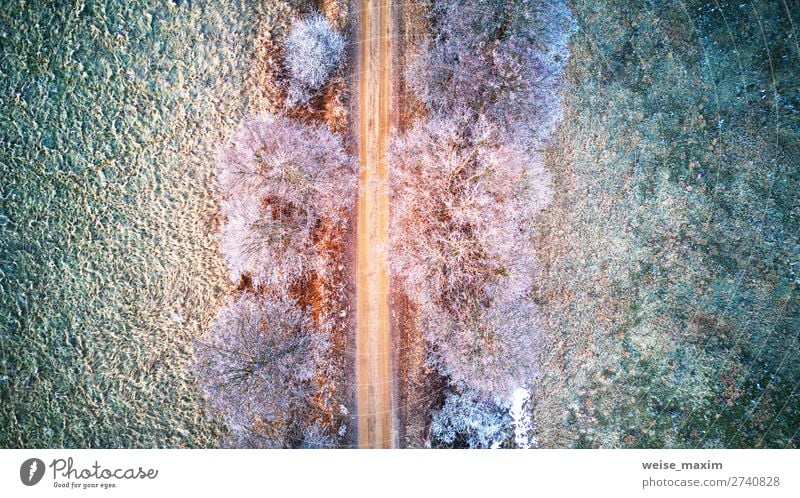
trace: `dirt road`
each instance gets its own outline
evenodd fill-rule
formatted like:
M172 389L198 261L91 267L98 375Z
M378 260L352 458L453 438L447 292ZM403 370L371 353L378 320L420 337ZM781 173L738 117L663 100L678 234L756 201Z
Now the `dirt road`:
M358 109L359 177L357 263L357 349L356 356L358 445L363 448L387 448L395 446L394 427L395 426L389 307L388 226L389 207L386 150L390 129L391 92L392 70L392 44L391 0L360 0L359 25Z

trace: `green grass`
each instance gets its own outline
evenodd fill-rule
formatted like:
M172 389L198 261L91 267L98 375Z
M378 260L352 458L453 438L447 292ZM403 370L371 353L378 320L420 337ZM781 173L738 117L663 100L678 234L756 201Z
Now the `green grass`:
M6 1L0 17L0 266L0 447L192 447L213 445L222 428L203 412L200 395L188 368L192 340L207 328L230 285L216 243L216 207L212 193L217 143L234 129L246 110L260 110L261 89L253 77L254 44L264 35L278 36L299 2L194 1L174 2L107 0L62 2Z
M800 53L782 2L722 3L722 9L713 8L716 2L627 1L613 2L576 0L573 6L581 28L574 40L567 97L568 115L551 157L557 185L556 204L541 223L544 271L540 278L550 346L542 353L541 395L537 413L544 446L662 447L794 447L799 446L800 318L797 266L800 261L800 169L797 71Z

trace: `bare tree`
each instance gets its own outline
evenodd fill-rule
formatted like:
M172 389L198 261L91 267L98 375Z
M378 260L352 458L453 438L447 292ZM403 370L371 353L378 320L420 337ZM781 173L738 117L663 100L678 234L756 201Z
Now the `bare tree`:
M542 166L511 145L502 143L500 132L481 117L476 122L433 120L419 125L393 144L391 151L393 210L390 230L393 255L392 270L411 300L418 306L426 336L434 346L442 370L456 385L475 390L488 399L507 394L530 379L534 370L533 356L536 331L536 308L528 294L536 264L527 229L529 221L550 199L549 177Z
M468 110L485 115L504 128L509 137L528 147L535 148L546 142L561 116L561 92L564 68L568 57L567 42L574 29L574 21L569 10L562 0L475 0L468 3L448 0L436 3L431 12L432 37L416 59L407 68L406 77L412 89L435 114L451 115L457 110Z
M352 159L344 151L341 139L323 127L299 123L288 118L263 114L247 119L220 155L219 192L222 198L221 207L225 219L221 233L221 248L235 283L248 274L257 288L266 285L285 286L313 268L317 261L313 239L314 231L323 220L340 224L345 222L344 212L351 208L355 193L355 171Z
M302 420L303 410L313 390L309 382L315 370L314 350L328 348L324 338L312 325L306 313L288 298L244 293L230 303L219 314L213 326L195 345L195 372L211 409L220 414L232 431L233 446L268 447L285 447L297 424Z

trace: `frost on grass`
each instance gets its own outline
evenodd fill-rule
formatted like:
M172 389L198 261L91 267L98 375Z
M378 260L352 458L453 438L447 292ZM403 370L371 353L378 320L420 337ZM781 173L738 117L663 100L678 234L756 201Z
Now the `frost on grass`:
M325 85L337 68L342 58L344 51L344 39L329 23L325 17L320 14L315 14L295 22L285 42L286 65L291 77L289 93L289 102L297 104L305 103L310 97L312 93Z
M307 125L282 117L259 115L246 121L220 155L219 191L222 198L222 212L225 218L221 233L221 247L233 281L238 282L245 276L250 277L255 287L288 285L293 280L315 269L314 231L324 218L338 224L343 222L343 213L351 205L355 192L355 170L351 159L346 155L340 138L321 126Z

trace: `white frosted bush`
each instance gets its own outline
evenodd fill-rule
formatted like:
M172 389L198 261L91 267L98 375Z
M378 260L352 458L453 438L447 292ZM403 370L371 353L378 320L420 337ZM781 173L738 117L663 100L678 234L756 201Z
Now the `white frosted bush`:
M431 431L434 445L447 447L458 446L466 446L470 448L489 448L499 446L509 435L510 418L507 410L500 407L493 403L480 400L469 391L462 394L450 391L445 393L445 402L441 409L434 413L431 426Z
M290 88L290 101L303 102L309 98L310 92L318 89L325 85L341 61L344 50L344 40L338 32L334 30L325 17L320 14L315 14L295 22L285 41L285 61L291 77Z

